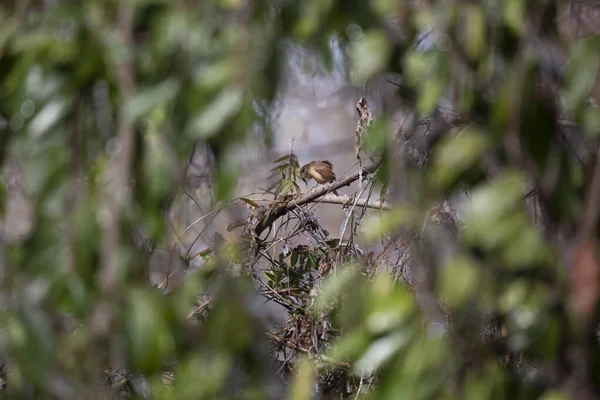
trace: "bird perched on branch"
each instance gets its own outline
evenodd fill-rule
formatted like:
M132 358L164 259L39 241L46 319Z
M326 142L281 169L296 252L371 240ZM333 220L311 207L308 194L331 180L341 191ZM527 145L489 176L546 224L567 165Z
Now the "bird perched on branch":
M336 180L336 176L333 170L333 165L330 161L326 160L320 161L313 161L306 164L300 169L300 177L306 184L308 180L313 179L319 184L322 184L334 182ZM337 191L333 190L334 194L338 195Z

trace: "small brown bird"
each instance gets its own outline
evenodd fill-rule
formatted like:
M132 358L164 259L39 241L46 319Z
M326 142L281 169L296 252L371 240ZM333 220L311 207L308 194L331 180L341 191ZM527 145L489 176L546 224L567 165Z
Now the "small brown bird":
M334 182L336 180L336 176L333 170L333 165L330 161L326 160L320 161L313 161L306 164L300 169L300 177L306 184L308 180L313 179L319 184L322 184ZM334 194L338 195L337 191L333 190Z

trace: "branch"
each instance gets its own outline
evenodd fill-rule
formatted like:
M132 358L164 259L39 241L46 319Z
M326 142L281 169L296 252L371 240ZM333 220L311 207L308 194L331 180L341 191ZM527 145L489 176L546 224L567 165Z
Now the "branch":
M355 205L361 207L376 209L382 209L387 210L391 209L391 205L386 202L381 203L381 201L377 200L357 199ZM352 197L337 196L332 194L328 194L319 199L319 203L340 204L344 205L348 204Z
M339 361L325 355L319 355L312 354L309 350L302 347L288 340L279 337L271 332L265 331L265 335L267 338L287 347L297 351L313 357L327 364L341 368L346 369L350 369L350 363L342 361Z
M259 236L277 220L289 212L305 204L310 203L319 198L336 189L346 186L359 179L359 177L374 173L378 169L382 162L383 161L379 160L357 172L341 180L328 185L325 185L309 192L298 199L283 203L269 210L266 214L256 225L254 229L256 236Z

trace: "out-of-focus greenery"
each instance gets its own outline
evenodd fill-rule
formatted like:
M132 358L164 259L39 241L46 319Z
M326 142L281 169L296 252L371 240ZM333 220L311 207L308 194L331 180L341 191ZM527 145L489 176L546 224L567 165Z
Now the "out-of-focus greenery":
M32 202L30 232L16 239L4 222L0 258L0 351L8 386L2 395L11 398L86 398L132 396L185 399L214 398L313 398L327 375L342 382L336 395L378 399L501 398L556 399L600 395L596 312L571 306L583 292L596 303L598 289L569 285L566 263L568 239L584 232L578 228L590 205L585 201L595 159L578 157L560 133L559 118L571 119L583 128L581 138L592 150L600 128L599 108L588 98L598 76L600 36L563 44L567 66L550 55L562 40L557 26L564 1L434 1L415 6L405 0L323 0L283 1L219 0L40 1L14 0L0 7L0 161L6 166L16 159L23 167L22 191ZM396 72L402 79L397 93L408 110L423 118L435 113L442 96L450 96L461 121L456 131L433 141L428 167L405 169L421 203L396 209L382 223L366 222L366 238L374 242L404 227L420 231L424 207L465 187L472 189L452 257L434 264L426 293L417 293L389 273L365 274L352 253L333 258L331 248L340 246L331 236L322 247L297 247L275 259L266 275L270 289L310 291L303 304L287 304L298 327L328 321L316 348L298 348L292 371L280 371L265 347L266 336L249 304L254 286L246 269L234 277L223 266L248 260L245 247L225 246L206 255L206 267L185 280L182 287L167 297L147 282L148 254L134 237L142 229L153 243L162 243L167 231L164 213L178 188L181 167L197 142L208 144L216 159L214 195L219 202L230 199L239 172L229 150L249 135L270 144L270 131L256 132L259 104L270 104L280 82L284 39L319 49L327 59L332 36L345 48L353 81L363 84L382 72ZM112 167L127 149L116 139L124 126L133 128L129 187L117 209L117 248L112 248L105 228ZM597 224L591 220L591 255L572 270L596 278ZM447 324L429 320L420 299L439 298ZM118 269L111 287L102 286L104 258L115 255ZM4 168L0 199L6 222L7 199L14 187L9 167ZM524 194L527 188L536 187L541 224L525 205ZM329 272L320 286L301 287L309 271ZM212 305L199 309L196 296L210 288ZM413 45L423 31L435 38L425 49ZM384 164L390 182L400 173L386 157ZM381 149L393 154L395 140L377 140ZM123 86L128 72L133 77L132 88ZM494 332L491 338L483 339L488 328Z

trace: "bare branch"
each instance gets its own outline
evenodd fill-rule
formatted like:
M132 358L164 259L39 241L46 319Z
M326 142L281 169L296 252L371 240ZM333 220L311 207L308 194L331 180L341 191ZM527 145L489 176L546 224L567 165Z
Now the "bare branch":
M361 207L376 209L391 210L391 205L386 202L382 202L378 200L358 199L355 205ZM340 204L344 205L349 203L353 199L351 197L339 196L331 194L328 194L319 199L319 203Z
M336 189L346 186L359 179L359 177L374 173L378 169L382 162L381 160L376 162L363 168L357 172L341 180L328 185L324 185L321 187L311 191L298 199L287 202L273 208L257 223L254 229L256 236L260 236L262 232L271 226L275 221L296 208L303 205L314 201L319 198Z

